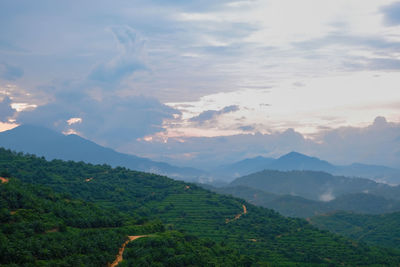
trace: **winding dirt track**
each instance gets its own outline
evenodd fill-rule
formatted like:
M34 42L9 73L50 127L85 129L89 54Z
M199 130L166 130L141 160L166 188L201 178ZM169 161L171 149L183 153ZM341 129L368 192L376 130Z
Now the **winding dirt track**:
M239 219L242 215L247 214L247 209L245 205L242 205L243 209L243 212L238 214L232 219L226 219L226 223L228 223L235 220Z
M124 242L119 250L119 252L114 261L111 265L108 266L113 267L114 267L118 265L123 259L123 253L125 249L125 246L130 242L135 240L139 238L145 237L148 235L140 235L138 236L128 236L128 240Z

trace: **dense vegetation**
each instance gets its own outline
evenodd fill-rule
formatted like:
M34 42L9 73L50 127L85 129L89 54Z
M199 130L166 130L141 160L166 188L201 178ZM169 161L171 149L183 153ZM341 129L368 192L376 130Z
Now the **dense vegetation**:
M236 198L216 194L192 184L175 181L165 177L128 170L124 168L112 168L106 165L95 165L55 160L49 162L42 158L14 153L0 148L0 171L7 175L33 185L51 187L62 202L69 198L73 204L78 201L84 207L75 209L81 214L90 214L86 220L93 216L99 218L88 224L87 228L82 228L77 224L69 224L66 218L55 215L49 215L49 222L43 220L44 231L65 225L69 235L77 231L77 235L83 231L96 231L104 235L113 230L120 234L118 238L111 234L115 241L110 241L110 254L104 253L104 264L116 253L116 247L126 235L159 232L164 228L168 231L179 230L184 232L183 236L174 233L158 234L129 243L128 247L126 261L130 262L129 255L144 262L153 258L147 254L153 252L147 242L155 242L155 246L164 242L171 242L156 260L165 264L170 260L182 259L182 266L189 261L200 259L199 255L209 255L212 263L235 261L238 265L252 262L252 264L298 265L364 265L375 264L396 265L400 264L400 251L370 247L362 243L356 243L340 236L316 229L304 220L286 218L271 210L254 206ZM119 213L116 219L119 224L103 219L103 214L110 214L110 210ZM147 219L152 226L149 231L139 231L137 223L144 223ZM43 234L43 228L33 235L51 236L63 235L61 231ZM143 255L137 255L129 248L142 244ZM191 251L196 247L191 258L179 257L184 251ZM14 240L18 230L3 238ZM164 227L151 221L161 219ZM4 206L10 211L23 208ZM186 235L199 237L201 239L187 239ZM95 205L89 210L85 210L85 205ZM10 181L10 185L4 184L0 186L5 188L14 184ZM243 203L247 208L247 213L243 214ZM219 259L221 254L226 255L226 259ZM33 248L26 247L29 254ZM238 219L234 219L238 214L243 215Z
M347 212L336 212L329 214L311 218L311 223L322 229L324 229L344 235L356 240L365 242L369 244L396 248L400 249L400 212L380 215L364 215Z
M49 188L36 185L31 185L12 179L8 183L0 184L0 264L5 265L29 265L76 266L103 266L108 262L112 262L119 247L128 234L161 231L163 226L158 222L150 222L142 226L135 225L135 221L124 220L124 216L106 209L102 209L93 204L72 199L65 195L55 193Z
M342 195L330 201L319 201L306 199L302 197L290 195L278 195L245 186L234 186L215 188L208 186L209 189L216 192L242 198L255 205L273 209L286 216L306 218L321 214L339 210L346 211L369 214L377 214L388 213L396 211L400 211L400 201L392 199L387 199L383 197L368 193L355 193Z
M125 260L119 266L250 266L252 261L249 257L239 255L238 251L234 250L225 244L219 244L210 239L200 239L195 236L174 231L167 232L139 239L134 242L130 242L127 246L124 255Z

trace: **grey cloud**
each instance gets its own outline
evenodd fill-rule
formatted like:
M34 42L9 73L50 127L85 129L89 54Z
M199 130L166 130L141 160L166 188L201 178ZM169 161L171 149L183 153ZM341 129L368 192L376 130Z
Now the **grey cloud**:
M15 112L15 111L11 106L12 102L10 98L6 96L6 98L5 96L1 102L0 100L0 121L3 122L7 122L9 118L13 116Z
M392 57L400 48L400 42L396 41L390 41L383 38L372 36L353 36L335 32L324 37L291 44L300 51L304 51L304 57L308 59L317 60L323 58L334 56L336 61L340 62L341 66L346 70L398 70L400 66L400 61ZM351 56L340 56L340 53L332 55L326 55L325 53L319 54L317 50L329 46L336 45L335 44L344 46L348 50L353 49L357 51L364 49L380 56L375 58L370 58Z
M400 24L400 2L396 2L392 4L381 9L384 15L385 22L386 24L391 26Z
M398 50L400 47L400 42L391 41L381 38L372 36L370 37L349 35L335 32L328 35L324 37L301 42L292 43L293 46L306 50L314 50L314 49L332 45L337 44L347 45L355 47L365 47L377 49L385 49Z
M355 57L350 57L343 62L344 67L350 70L357 70L361 69L372 70L376 70L393 71L400 70L400 60L392 58L377 58Z
M115 83L139 70L147 69L144 62L144 42L135 30L127 26L123 26L121 27L114 27L110 28L115 38L118 42L118 55L105 64L102 64L96 67L89 76L90 79L104 82Z
M120 90L119 82L125 82L124 89L140 94L151 96L156 95L161 101L170 102L193 100L205 95L217 92L234 90L234 74L220 75L223 70L216 65L223 63L229 63L238 59L246 49L247 44L241 45L242 38L254 31L255 26L227 21L213 22L185 21L178 18L183 13L199 13L230 9L226 4L233 1L228 0L216 1L207 0L181 1L149 1L141 0L112 2L104 0L98 0L94 6L89 0L78 3L73 1L57 2L46 0L33 2L28 0L14 1L0 1L0 36L5 39L0 40L0 57L24 67L25 75L25 84L42 84L51 80L86 79L110 90ZM208 37L229 44L224 47L209 47L205 41ZM137 35L138 31L146 42L145 50L149 54L143 59L138 48L142 46ZM28 52L24 53L9 52L15 48L12 44L22 45ZM183 57L184 54L201 54L195 58ZM119 44L116 50L113 35ZM113 36L103 30L109 28ZM55 16L61 9L62 15ZM136 34L131 34L133 28Z
M255 129L255 127L250 125L245 125L247 126L241 126L237 128L243 131L249 131L247 132L254 131Z
M221 115L228 113L234 112L239 110L239 106L235 105L231 105L225 107L220 110L208 110L201 113L197 116L190 118L189 121L194 122L201 124L203 123L214 119Z
M18 123L24 123L42 125L60 131L66 131L72 129L78 132L88 138L110 146L115 147L140 137L158 132L163 131L162 124L164 119L170 119L179 112L169 107L164 105L155 99L141 96L121 98L114 96L110 96L102 101L97 101L89 97L82 96L70 96L75 101L71 102L66 97L56 100L51 103L39 107L32 111L21 112L17 118ZM67 120L74 117L82 118L82 123L76 124L69 126Z
M168 1L160 0L152 0L151 2L155 3L162 6L170 6L181 9L181 10L190 11L200 12L216 10L223 8L226 4L232 2L236 2L236 0L222 0L218 1L208 0L194 0L190 1L184 0L172 0ZM251 2L251 0L248 1Z
M23 71L22 69L16 66L5 63L0 63L0 78L10 81L14 81L17 79L22 77L24 72Z

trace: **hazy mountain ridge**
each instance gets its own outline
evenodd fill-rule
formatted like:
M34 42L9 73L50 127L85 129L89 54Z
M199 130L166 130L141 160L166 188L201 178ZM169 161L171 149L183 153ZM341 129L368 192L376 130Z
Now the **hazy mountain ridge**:
M372 194L362 193L345 194L327 202L307 199L299 196L287 195L279 195L241 185L242 186L211 188L209 189L222 194L230 195L244 199L255 205L273 209L286 216L307 218L317 215L340 210L368 214L379 214L400 211L400 201L392 199L387 199L381 196Z
M30 125L22 125L11 130L0 133L0 146L13 150L43 156L48 160L57 159L79 161L96 164L108 164L112 166L123 166L134 170L143 171L169 176L173 178L197 181L206 176L205 172L194 168L180 167L173 166L167 163L153 161L149 159L117 152L115 150L101 146L93 142L74 134L69 135L65 135L43 127Z
M382 182L398 184L400 180L400 170L382 166L355 163L347 166L337 166L314 157L310 157L296 152L289 153L277 159L263 157L259 156L254 158L246 159L230 164L221 166L209 172L189 167L178 167L162 162L157 162L149 159L117 152L112 149L101 146L93 142L73 134L69 135L64 135L43 127L30 125L22 125L11 130L0 133L0 146L17 151L21 151L46 157L48 159L57 159L81 161L96 164L109 164L113 166L122 166L141 171L145 171L168 176L176 179L200 182L210 182L231 181L236 178L266 169L279 170L307 170L322 171L334 174L349 176L355 176L369 178Z
M351 178L343 176L334 176L328 173L316 171L287 171L265 170L260 172L241 177L231 182L231 186L238 185L243 185L268 192L282 195L283 194L295 195L314 200L329 201L341 195L353 193L359 193L366 192L384 196L391 193L393 198L400 199L400 194L396 197L393 196L393 192L400 192L400 186L393 187L364 178Z
M249 158L229 165L223 166L216 170L217 172L221 170L225 171L224 178L227 180L236 178L242 176L261 171L265 169L285 171L300 170L321 171L336 175L341 175L353 177L359 177L372 179L378 182L382 182L396 185L400 183L400 170L384 166L355 163L348 165L335 165L316 157L312 157L296 152L290 152L277 159L261 157Z

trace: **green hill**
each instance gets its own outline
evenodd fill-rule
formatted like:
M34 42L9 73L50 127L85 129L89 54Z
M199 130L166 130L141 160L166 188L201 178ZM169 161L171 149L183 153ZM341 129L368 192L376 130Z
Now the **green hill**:
M355 240L365 242L371 245L376 245L396 248L400 249L400 212L378 215L364 215L347 212L336 212L334 213L318 216L311 218L311 223L322 229L324 229L343 235L347 236Z
M150 221L160 219L168 230L177 230L218 243L217 251L222 251L219 247L228 246L228 250L239 251L243 259L237 265L244 265L248 261L254 264L323 266L330 265L372 265L376 264L393 265L400 264L400 251L367 246L313 227L306 220L286 218L271 210L254 206L234 197L219 195L203 189L195 185L177 181L165 177L128 170L124 168L112 168L106 165L93 165L80 162L66 162L59 160L48 161L34 156L20 154L0 149L0 171L27 183L49 187L61 194L67 194L69 198L92 202L102 209L120 213L124 218L137 218ZM205 240L184 245L183 251L193 246L203 246ZM171 252L177 253L179 245L171 244ZM139 239L138 244L152 241ZM177 235L177 243L182 243ZM128 246L136 246L136 242Z
M366 193L355 193L342 195L330 201L322 201L310 200L302 197L290 195L279 195L240 185L241 186L235 186L216 188L208 187L213 191L223 194L230 195L241 198L255 205L276 210L278 212L286 216L306 218L321 214L339 210L346 211L369 214L377 214L388 213L396 211L400 211L400 202L396 200L386 198L372 194Z

